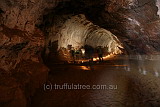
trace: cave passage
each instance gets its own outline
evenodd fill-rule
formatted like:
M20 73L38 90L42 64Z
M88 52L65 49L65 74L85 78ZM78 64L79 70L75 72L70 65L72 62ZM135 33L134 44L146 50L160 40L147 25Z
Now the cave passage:
M49 61L53 60L54 61L54 58L53 53L57 51L58 55L60 59L59 60L69 61L76 62L88 60L92 60L91 59L95 61L98 60L98 56L100 61L102 59L99 57L105 58L116 55L121 54L122 54L124 50L123 45L114 34L113 34L109 31L96 25L95 25L86 18L85 15L81 14L74 16L72 16L66 20L62 27L60 29L56 37L53 33L49 34L47 41L46 52L45 52L49 58ZM57 41L57 50L55 47L54 49L55 45L54 43ZM50 28L53 29L53 27ZM53 59L51 57L53 56Z
M55 25L51 26L50 27L47 39L46 40L46 49L45 53L47 57L46 63L50 70L49 73L49 77L47 83L44 84L42 88L37 91L35 95L32 99L31 106L45 106L49 107L54 106L59 106L66 107L64 106L95 107L107 107L105 106L120 107L137 106L143 107L158 106L160 96L159 91L160 87L159 87L160 55L142 55L138 54L134 55L128 55L126 52L122 42L113 34L109 31L94 24L86 18L84 14L69 16L65 21L56 35L53 35L52 31L55 31ZM99 55L99 50L101 50L103 54ZM153 95L154 91L156 94Z
M160 107L160 24L160 0L0 0L0 107Z

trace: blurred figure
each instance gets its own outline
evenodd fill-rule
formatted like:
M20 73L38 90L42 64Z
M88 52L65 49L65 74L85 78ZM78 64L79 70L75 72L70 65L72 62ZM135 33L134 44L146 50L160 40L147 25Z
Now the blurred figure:
M72 60L75 64L75 51L74 47L71 47L70 54Z
M124 62L123 60L124 68L126 71L131 71L130 64L130 59L128 55L125 55Z
M85 51L85 55L87 59L89 59L88 65L85 66L90 69L92 71L94 71L93 64L92 66L93 60L94 48L92 46L86 45L84 47Z
M90 60L89 61L93 62L93 60L94 48L92 46L86 45L85 45L84 49L85 47L85 53L86 57Z
M156 68L154 70L154 75L157 77L159 77L159 74Z
M145 66L145 59L142 55L138 55L138 66L139 72L143 74L144 75L148 74L147 73Z
M101 46L98 46L97 53L98 53L99 61L99 62L103 62L103 51Z
M80 47L76 48L75 52L75 56L76 60L80 60L80 54L81 52L79 48Z

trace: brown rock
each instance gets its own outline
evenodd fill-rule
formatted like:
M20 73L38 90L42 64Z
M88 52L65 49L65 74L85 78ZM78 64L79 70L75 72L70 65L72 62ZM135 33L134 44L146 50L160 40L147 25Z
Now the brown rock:
M2 74L2 72L4 71L0 70L1 74L0 72L0 94L1 92L0 101L0 106L7 107L18 107L16 106L22 107L26 107L27 102L23 91L22 90L21 88L20 90L19 83L16 82L16 79L11 76L7 74Z

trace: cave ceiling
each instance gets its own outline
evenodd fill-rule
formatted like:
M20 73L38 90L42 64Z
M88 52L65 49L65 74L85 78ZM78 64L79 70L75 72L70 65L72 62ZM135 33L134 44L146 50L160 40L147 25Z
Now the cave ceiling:
M0 23L12 29L17 29L31 33L33 33L37 27L38 28L41 29L44 33L48 32L46 30L53 26L54 23L59 23L52 19L56 17L63 17L60 27L64 23L68 17L67 16L73 15L84 14L92 23L110 31L118 37L123 44L126 49L131 52L136 52L144 54L151 54L156 53L160 51L160 47L159 41L160 33L158 29L160 28L159 16L159 1L153 0L46 0L39 0L41 1L33 0L1 0L0 6L1 18ZM56 34L56 30L54 33Z

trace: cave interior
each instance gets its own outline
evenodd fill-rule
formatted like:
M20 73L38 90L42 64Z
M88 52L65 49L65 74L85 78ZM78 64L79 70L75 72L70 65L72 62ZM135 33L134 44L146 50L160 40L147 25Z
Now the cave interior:
M116 107L121 105L125 107L134 107L139 106L143 107L160 106L160 79L159 77L160 69L159 65L160 63L160 1L158 0L1 0L0 3L0 95L0 106L5 107L21 107L44 106L45 104L49 107L54 106L74 107L78 105L81 107L111 106ZM96 93L80 91L80 99L85 92L87 97L82 98L83 100L76 100L76 91L70 92L53 91L49 94L44 93L42 87L50 82L55 83L62 83L66 82L81 83L85 82L89 84L93 84L100 80L110 82L110 80L106 80L106 78L111 79L111 83L115 81L122 86L117 92L123 92L124 96L113 92L110 96L106 91L101 91L99 95ZM129 74L116 72L114 73L115 69L121 71L134 71L134 73ZM48 101L51 98L55 99L52 103ZM100 94L104 94L101 102ZM113 102L109 100L115 95ZM107 69L109 69L110 74L106 74ZM72 78L71 73L73 73L75 77ZM92 94L90 99L88 93ZM69 99L69 95L74 97ZM62 99L62 104L60 103L60 99ZM126 89L127 86L132 88ZM139 70L140 74L136 74ZM37 98L39 97L44 97L41 99ZM95 80L92 79L100 77ZM98 99L94 101L97 96ZM129 92L130 95L126 96ZM78 71L76 73L72 71ZM141 87L142 84L145 87ZM137 92L136 88L139 89ZM95 71L90 74L90 72ZM89 82L93 80L94 82Z

